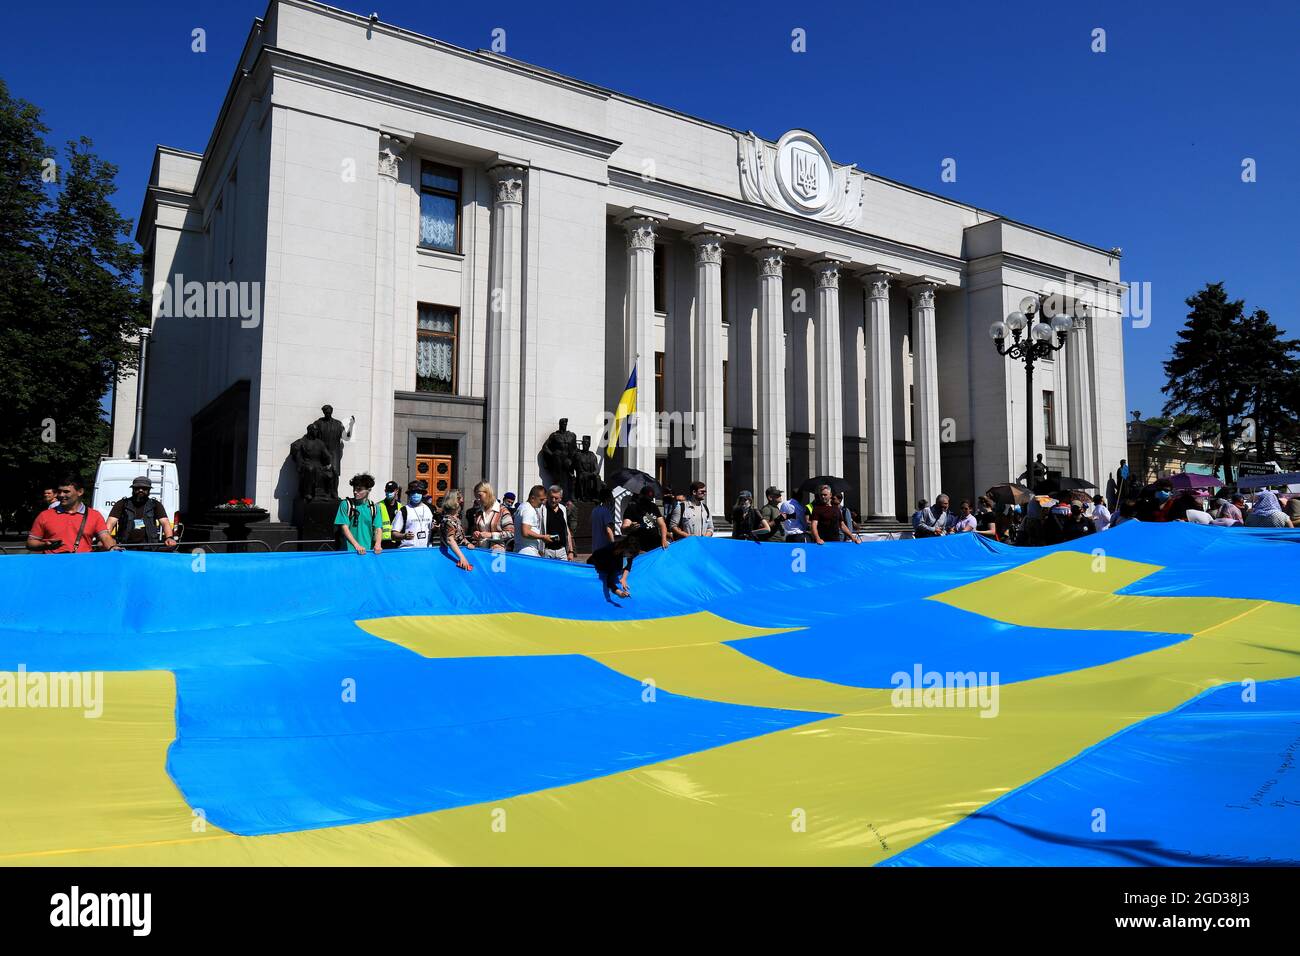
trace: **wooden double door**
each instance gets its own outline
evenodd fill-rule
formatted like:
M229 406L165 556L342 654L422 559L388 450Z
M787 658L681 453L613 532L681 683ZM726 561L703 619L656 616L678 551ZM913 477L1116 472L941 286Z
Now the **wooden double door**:
M414 471L416 479L422 479L428 483L430 502L431 507L438 507L449 490L454 487L456 471L456 446L454 442L422 439L419 443L419 449L416 457Z

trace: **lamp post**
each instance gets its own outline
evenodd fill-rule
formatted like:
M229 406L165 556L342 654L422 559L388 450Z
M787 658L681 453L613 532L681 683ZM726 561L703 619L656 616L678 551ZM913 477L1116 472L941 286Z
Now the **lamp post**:
M1026 371L1026 477L1031 491L1037 491L1037 482L1034 472L1034 427L1033 374L1035 361L1045 359L1064 347L1075 317L1061 309L1058 297L1044 295L1022 299L1020 310L1011 312L1005 319L993 323L989 331L999 354L1025 362ZM1079 303L1077 307L1081 318L1086 318L1086 305ZM1012 342L1006 344L1009 332Z

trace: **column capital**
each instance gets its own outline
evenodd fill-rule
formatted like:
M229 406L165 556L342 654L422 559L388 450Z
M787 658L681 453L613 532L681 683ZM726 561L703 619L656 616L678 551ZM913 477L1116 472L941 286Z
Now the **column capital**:
M720 264L722 260L722 242L725 237L724 233L708 230L693 233L688 238L695 248L695 260L697 264Z
M778 277L783 277L784 257L789 247L766 245L750 249L750 254L759 262L759 275L765 277L773 276Z
M897 279L900 270L880 265L874 265L858 272L857 276L864 284L870 299L887 299L890 291L890 284Z
M511 164L500 164L490 168L488 172L494 184L494 204L509 203L522 204L523 200L524 185L527 173L527 167Z
M919 307L932 307L934 303L934 297L936 292L946 284L941 280L926 276L908 285L907 289L910 296Z
M392 134L381 132L379 136L378 167L378 174L395 182L398 180L400 163L408 143L404 140Z
M622 220L621 225L625 228L627 245L629 250L643 250L653 252L656 238L656 229L660 220L650 216L631 216Z
M842 260L835 258L820 258L810 263L810 269L814 272L816 288L821 288L838 289L840 271L844 264Z

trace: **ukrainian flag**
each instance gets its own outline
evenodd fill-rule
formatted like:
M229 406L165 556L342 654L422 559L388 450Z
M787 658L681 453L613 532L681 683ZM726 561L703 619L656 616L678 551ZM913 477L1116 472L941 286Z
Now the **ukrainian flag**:
M635 362L624 391L621 396L615 414L615 421L610 433L606 451L607 457L612 458L616 448L623 424L627 416L637 411L637 372Z

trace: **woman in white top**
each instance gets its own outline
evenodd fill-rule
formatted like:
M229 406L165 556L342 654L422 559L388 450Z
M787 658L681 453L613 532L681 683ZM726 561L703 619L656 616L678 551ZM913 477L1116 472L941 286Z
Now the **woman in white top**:
M482 481L475 486L474 493L478 503L471 511L468 517L468 535L473 546L481 548L485 547L495 551L508 551L515 536L514 517L497 499L490 483Z
M955 525L951 528L952 532L973 532L976 530L978 523L973 511L971 503L967 500L963 500L959 506L959 517Z

